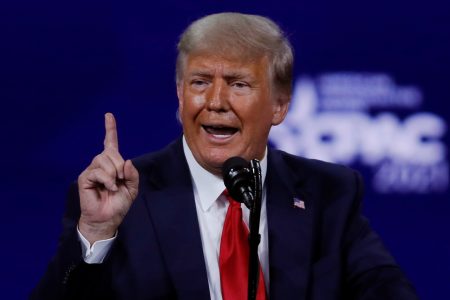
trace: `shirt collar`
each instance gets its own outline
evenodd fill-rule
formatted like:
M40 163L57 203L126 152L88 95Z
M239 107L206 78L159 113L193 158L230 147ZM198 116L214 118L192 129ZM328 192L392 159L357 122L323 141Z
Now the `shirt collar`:
M225 189L225 186L221 177L218 176L211 173L205 169L197 162L192 153L183 135L183 148L184 152L190 171L193 181L194 189L197 193L199 198L201 207L203 211L207 211L214 203L219 197ZM263 186L264 184L267 171L267 148L266 148L263 159L260 161Z

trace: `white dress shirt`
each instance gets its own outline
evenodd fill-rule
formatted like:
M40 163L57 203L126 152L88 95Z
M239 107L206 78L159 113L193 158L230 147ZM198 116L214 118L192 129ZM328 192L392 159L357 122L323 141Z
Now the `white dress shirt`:
M193 182L193 189L197 214L199 225L208 281L211 299L222 300L220 281L219 260L220 244L222 229L229 203L227 199L222 194L225 188L222 178L212 174L198 164L183 137L183 147ZM267 219L266 208L266 193L264 188L261 209L260 229L261 237L261 242L258 248L258 253L264 277L267 294L269 291L269 264ZM115 238L95 242L91 247L88 241L78 232L82 247L83 257L86 263L101 263L107 254ZM261 163L262 178L264 183L267 170L267 149ZM249 224L249 209L244 205L242 205L244 223Z

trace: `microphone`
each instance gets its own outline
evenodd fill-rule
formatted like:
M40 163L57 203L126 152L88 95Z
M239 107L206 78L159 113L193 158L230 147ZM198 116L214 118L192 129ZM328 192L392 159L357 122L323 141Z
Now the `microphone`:
M254 197L253 184L254 186L253 176L248 163L245 159L236 156L230 158L225 161L222 167L222 172L224 183L231 197L237 201L243 203L250 209L253 207Z

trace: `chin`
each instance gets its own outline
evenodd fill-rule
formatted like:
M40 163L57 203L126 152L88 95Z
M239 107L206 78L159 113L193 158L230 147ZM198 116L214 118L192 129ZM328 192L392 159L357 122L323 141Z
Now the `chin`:
M223 153L219 155L219 154L214 155L213 153L210 153L210 155L206 157L205 158L205 163L211 168L217 169L221 169L224 162L229 158L236 155L227 154L223 154Z

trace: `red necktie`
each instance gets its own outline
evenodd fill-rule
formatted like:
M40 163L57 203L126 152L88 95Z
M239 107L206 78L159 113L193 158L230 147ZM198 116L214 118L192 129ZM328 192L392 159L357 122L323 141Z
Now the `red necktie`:
M249 232L242 218L242 213L241 204L229 196L228 192L225 189L224 194L230 202L224 223L221 240L220 249L219 263L222 295L224 300L243 300L247 299L248 293L248 285L249 247L248 236ZM260 266L257 295L256 300L266 300L264 277Z

